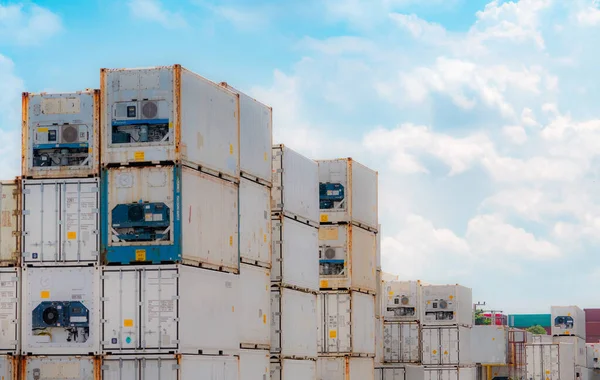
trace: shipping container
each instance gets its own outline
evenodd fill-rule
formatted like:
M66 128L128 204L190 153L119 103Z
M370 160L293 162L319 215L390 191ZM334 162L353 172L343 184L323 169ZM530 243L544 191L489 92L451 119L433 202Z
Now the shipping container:
M472 295L471 289L460 285L428 285L422 287L422 310L421 325L426 326L453 325L472 326L473 322Z
M177 262L237 273L239 269L238 234L238 185L186 167L176 166L157 167L133 167L113 168L104 170L102 189L102 249L104 262L122 264L149 262L154 264Z
M271 358L270 368L271 380L316 380L316 360L305 360L283 359Z
M271 274L271 281L282 286L316 293L319 289L319 250L318 229L309 225L301 223L280 214L272 219L272 242L273 262Z
M11 355L0 355L0 379L5 380L20 380L21 378L19 375L19 357Z
M36 94L24 92L22 98L22 177L39 179L46 178L70 178L94 176L99 176L100 152L99 136L100 126L100 90L86 90L72 93L44 93Z
M424 380L424 367L415 365L388 365L380 367L375 366L375 380Z
M543 327L551 327L551 314L510 314L508 317L509 326L512 327L522 328L526 328L534 326L539 325Z
M376 234L367 230L348 224L341 225L322 225L319 229L319 263L320 289L351 289L375 294L378 287L376 276Z
M1 300L0 305L0 353L5 354L19 354L20 343L19 334L21 321L19 308L20 304L21 273L21 269L17 267L0 267L0 296Z
M421 332L422 336L422 362L424 366L439 365L458 365L463 366L473 364L472 356L471 337L471 328L460 326L456 327L449 327L423 328Z
M321 223L352 223L372 231L377 231L378 225L378 173L349 158L330 160L318 160L319 172L320 218Z
M19 243L21 238L20 229L21 212L20 211L21 184L20 180L16 179L11 181L0 181L0 266L14 266L19 263L20 251Z
M503 314L493 313L483 313L482 315L487 319L489 320L491 325L502 326L508 326L508 316Z
M586 335L586 331L585 314L582 309L576 306L551 306L552 324L552 335L574 335L585 339Z
M508 328L491 325L487 326L481 325L472 327L471 336L472 360L474 363L483 364L508 364L508 334Z
M114 166L145 163L177 163L231 179L239 179L240 107L238 95L178 65L138 69L101 69L102 108L102 164Z
M118 356L109 355L103 357L101 366L102 380L196 380L202 379L231 380L244 379L239 377L239 371L240 361L238 357L234 356L177 355L148 355L144 356L126 355Z
M588 343L586 346L586 367L596 369L600 369L600 344Z
M317 294L307 293L273 285L271 289L271 353L286 358L315 359L317 355L317 326L319 322L317 312Z
M382 232L381 227L382 229L381 224L379 224L377 229L376 242L377 249L376 254L376 266L377 270L381 271L381 236Z
M572 344L574 348L575 362L576 366L586 367L587 358L586 345L585 339L581 338L577 336L554 336L552 343L565 343Z
M385 322L383 331L384 363L421 363L420 327L418 323L414 322Z
M238 314L239 338L241 343L241 348L259 348L268 350L270 346L271 323L270 319L271 309L270 274L268 269L245 264L241 264L239 279L239 299L238 303L240 311Z
M89 380L95 380L99 378L96 369L96 359L92 356L24 356L21 361L21 375L20 379L27 380L62 380L66 379Z
M303 156L283 145L275 145L273 148L273 175L272 179L273 185L271 196L271 208L274 213L281 214L305 223L318 227L319 225L319 182L318 167L317 163L310 159Z
M29 355L93 355L99 353L99 339L98 334L100 314L99 309L99 269L95 266L76 267L72 266L62 266L58 267L22 267L22 330L21 335L22 353Z
M576 379L575 360L575 352L573 344L562 343L558 344L526 344L527 368L527 379L536 380L572 380Z
M384 323L382 318L376 318L375 323L375 345L376 343L374 361L376 366L381 365L384 361Z
M390 321L418 321L420 318L421 307L422 287L420 281L391 281L383 283L382 298L384 303L383 314L385 320Z
M477 367L425 367L424 374L425 380L477 380Z
M270 187L272 182L272 108L262 103L243 93L224 82L220 84L232 92L239 94L240 110L240 171L242 176Z
M576 377L580 379L581 380L591 380L595 379L596 375L594 370L584 367L576 366Z
M532 334L531 340L527 342L536 343L541 343L548 344L553 343L553 337L550 335L538 334L534 334L533 336Z
M66 264L79 265L98 262L100 234L99 216L99 180L95 178L76 179L22 180L22 208L23 212L22 223L22 255L24 263L31 265L47 265Z
M375 356L375 333L374 296L354 291L329 291L318 293L317 312L319 319L317 327L319 353L325 355L334 355L347 354L371 356Z
M586 339L586 343L600 343L600 335L590 335L588 334Z
M590 321L586 322L586 337L593 336L600 336L600 322L588 322Z
M376 318L381 318L383 314L383 303L382 298L383 300L384 293L383 293L385 289L384 284L382 280L382 273L381 269L376 269L376 287L375 298L376 296L375 303L375 314Z
M232 274L177 264L168 265L104 267L102 278L102 309L103 313L101 331L102 346L104 354L165 353L180 353L213 355L238 351L240 343L238 331L239 295L239 276Z
M373 358L349 357L320 357L317 361L317 380L374 380L374 363Z
M600 322L600 308L589 308L584 310L586 322Z
M270 379L270 362L269 351L261 350L244 350L239 351L240 371L239 380L265 380Z
M271 248L272 244L271 231L270 188L261 185L246 179L241 178L239 188L239 219L240 253L241 261L254 265L263 266L269 268L271 267Z

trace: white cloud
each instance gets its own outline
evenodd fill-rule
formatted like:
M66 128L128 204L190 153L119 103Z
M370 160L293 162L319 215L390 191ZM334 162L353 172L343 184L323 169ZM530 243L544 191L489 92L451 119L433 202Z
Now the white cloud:
M134 17L142 20L155 22L166 28L171 29L186 27L188 25L183 15L177 12L172 12L164 8L163 4L158 0L129 0L128 5L131 13Z
M589 26L595 26L600 24L600 10L598 7L600 4L599 0L594 0L591 5L586 7L580 11L577 15L577 19L582 25Z
M45 8L32 4L24 4L0 5L0 41L7 43L15 43L21 45L36 45L41 43L59 33L63 28L61 18L56 14Z
M0 179L9 179L19 174L20 168L20 114L21 94L24 89L24 83L14 72L14 64L11 60L4 56L0 55L0 141L3 141L0 145Z
M412 36L416 38L422 38L427 40L432 43L445 43L448 36L445 28L438 24L425 21L414 14L406 15L408 14L392 13L388 16L399 26L409 31Z
M527 140L527 134L525 130L522 126L505 126L502 130L505 135L506 136L513 142L520 145L524 144Z

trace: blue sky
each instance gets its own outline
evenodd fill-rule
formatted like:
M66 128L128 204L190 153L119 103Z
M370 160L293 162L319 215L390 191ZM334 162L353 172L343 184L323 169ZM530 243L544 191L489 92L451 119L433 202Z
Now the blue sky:
M437 283L461 283L473 288L475 299L505 312L549 312L550 305L576 304L582 307L600 306L596 290L600 284L600 268L597 251L600 240L600 95L597 38L600 28L600 3L592 0L522 0L518 1L438 0L307 0L298 3L267 0L175 0L91 0L78 2L40 1L0 1L0 142L0 178L18 175L20 93L24 91L69 91L98 86L100 67L132 67L179 63L215 81L226 81L274 107L274 142L284 143L313 158L352 157L380 171L380 218L383 225L383 269L405 278Z

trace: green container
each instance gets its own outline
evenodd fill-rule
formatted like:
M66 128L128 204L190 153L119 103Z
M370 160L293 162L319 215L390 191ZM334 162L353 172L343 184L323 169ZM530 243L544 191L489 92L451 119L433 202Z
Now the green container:
M551 314L510 314L508 317L508 322L510 327L525 328L537 325L544 327L551 327Z

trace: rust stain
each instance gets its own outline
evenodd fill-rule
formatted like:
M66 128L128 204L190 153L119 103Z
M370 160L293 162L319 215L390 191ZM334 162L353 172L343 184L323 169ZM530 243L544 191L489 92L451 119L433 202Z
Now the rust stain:
M175 131L174 135L175 141L175 148L176 160L177 158L181 159L180 155L181 149L181 88L181 79L182 69L181 65L177 64L173 66L174 80L174 90L173 97L174 95L175 123Z
M23 92L22 97L22 136L21 159L22 173L27 174L27 158L29 133L28 122L29 92Z

